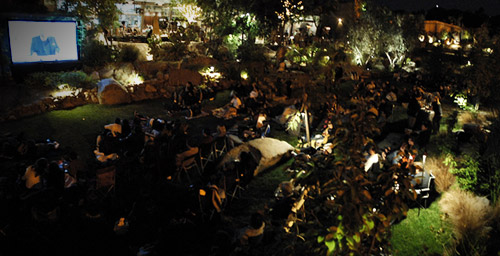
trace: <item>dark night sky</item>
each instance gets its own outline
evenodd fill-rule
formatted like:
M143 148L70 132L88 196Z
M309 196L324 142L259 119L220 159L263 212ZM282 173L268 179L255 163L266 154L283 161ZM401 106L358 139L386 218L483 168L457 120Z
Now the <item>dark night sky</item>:
M500 0L376 0L374 1L382 5L385 5L394 10L403 10L412 11L427 10L433 8L438 4L440 8L451 9L458 9L466 11L468 10L473 12L477 10L482 7L485 13L492 16L496 15L500 15Z

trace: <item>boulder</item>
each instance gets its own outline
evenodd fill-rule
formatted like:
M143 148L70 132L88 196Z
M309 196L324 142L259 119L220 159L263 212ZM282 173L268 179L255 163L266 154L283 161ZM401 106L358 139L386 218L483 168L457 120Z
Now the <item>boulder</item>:
M97 83L97 88L98 90L97 95L99 104L113 105L114 104L131 103L131 97L128 93L126 88L114 79L104 79Z
M185 69L172 69L170 71L168 83L171 85L184 85L188 82L190 82L195 85L197 85L201 84L202 80L202 76L196 71L189 70Z
M146 84L145 87L145 91L148 93L156 93L157 91L156 87L154 87L154 86L150 84Z
M113 66L112 66L108 64L100 70L99 71L99 77L104 79L108 78L112 78L113 76L114 70Z

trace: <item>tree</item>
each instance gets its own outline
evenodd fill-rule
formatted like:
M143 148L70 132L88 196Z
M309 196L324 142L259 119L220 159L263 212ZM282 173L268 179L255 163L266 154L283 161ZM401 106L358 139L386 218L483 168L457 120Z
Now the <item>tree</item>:
M500 96L498 87L500 80L497 75L500 68L500 47L498 43L500 41L498 37L490 37L486 24L484 25L474 33L474 38L476 43L470 53L469 53L471 65L465 69L463 75L467 85L467 93L470 98L475 98L475 102L471 102L478 107L480 102L484 102L488 105L496 108Z
M385 56L388 60L390 70L394 70L396 66L401 64L407 54L416 43L417 33L420 24L413 23L414 28L410 30L412 33L405 32L409 25L416 20L415 16L409 15L394 15L389 9L380 7L369 6L361 15L357 23L349 29L348 36L348 43L352 53L354 62L359 65L366 65L370 60L380 56Z
M390 248L389 240L391 224L406 215L408 208L407 203L415 199L416 195L411 189L411 175L415 173L414 167L403 164L383 168L379 174L372 178L363 168L365 159L361 151L366 142L373 142L372 138L380 132L375 118L366 114L369 108L367 103L359 102L356 107L348 116L348 121L342 116L333 116L332 122L336 128L332 143L332 153L326 155L322 154L316 154L310 159L306 157L297 157L290 169L295 170L294 181L305 187L310 197L305 203L306 212L299 226L304 239L303 243L284 244L280 249L305 245L307 254L300 251L296 255L320 255L324 253L336 255L376 255L387 254Z
M76 16L85 23L90 23L92 18L97 18L99 21L99 26L102 31L106 34L113 28L117 26L118 16L120 12L117 7L116 4L124 3L124 0L66 0L63 5L61 11L72 14Z

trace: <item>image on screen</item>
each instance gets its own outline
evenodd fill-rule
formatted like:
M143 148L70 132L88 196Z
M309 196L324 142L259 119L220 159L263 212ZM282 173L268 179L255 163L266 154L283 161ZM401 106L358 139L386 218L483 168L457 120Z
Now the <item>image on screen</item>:
M67 61L74 61L78 60L78 56L76 32L76 22L55 21L51 22L45 21L8 21L12 63L21 63L44 62Z

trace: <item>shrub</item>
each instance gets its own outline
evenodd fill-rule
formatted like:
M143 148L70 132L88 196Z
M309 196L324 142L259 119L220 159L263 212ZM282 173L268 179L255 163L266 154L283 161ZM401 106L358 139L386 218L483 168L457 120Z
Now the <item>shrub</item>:
M244 43L238 47L237 54L239 59L246 61L264 61L266 60L265 53L265 48L260 45L258 45L251 43L246 42Z
M450 172L456 176L458 183L462 189L475 192L479 187L478 176L481 172L480 168L480 163L477 156L464 155L462 158L457 161L455 161L454 157L450 154L448 154L445 159L444 163L450 168Z
M442 212L444 212L453 226L453 231L455 235L455 247L447 253L451 255L484 255L485 251L488 234L491 230L490 223L493 211L489 204L489 200L484 197L479 197L470 192L457 189L453 189L444 194L439 203Z
M132 45L124 45L120 50L119 56L119 60L123 62L134 62L139 58L140 52L138 48Z
M188 52L188 48L186 43L179 41L175 41L175 42L167 44L163 44L161 48L160 54L160 58L161 60L170 61L176 61L180 60L185 56L186 56Z
M82 61L84 65L91 66L102 66L105 64L113 61L115 53L111 48L105 45L101 41L93 40L83 45L82 52Z
M67 84L72 87L81 88L88 88L92 86L96 81L94 80L83 71L74 71L72 72L38 72L27 75L25 80L25 84L29 87L36 88L52 89L56 89L59 85L63 84Z
M36 72L27 75L24 81L27 86L31 88L37 88L50 89L54 88L58 85L59 81L57 72Z
M68 84L74 87L83 88L87 88L91 87L97 82L88 75L82 71L76 71L72 72L61 72L60 71L59 76L61 83L63 83Z
M440 158L429 157L426 161L425 166L427 170L431 170L433 175L435 176L435 180L436 190L441 193L448 191L451 186L455 183L455 176L449 171L449 167L444 164L444 159Z

